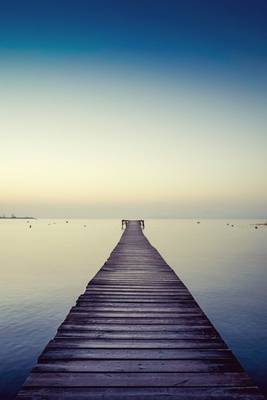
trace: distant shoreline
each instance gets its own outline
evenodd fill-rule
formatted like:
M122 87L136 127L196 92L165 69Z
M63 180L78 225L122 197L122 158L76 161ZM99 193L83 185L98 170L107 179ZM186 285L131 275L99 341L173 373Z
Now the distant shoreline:
M27 220L32 219L37 219L34 217L26 217L28 216L24 217L25 216L17 217L11 217L13 216L9 217L6 217L0 216L0 219L13 219L11 220L18 219L29 219Z

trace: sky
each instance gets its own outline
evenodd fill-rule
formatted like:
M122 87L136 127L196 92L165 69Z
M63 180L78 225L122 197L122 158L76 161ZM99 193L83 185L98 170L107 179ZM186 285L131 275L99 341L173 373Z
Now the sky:
M267 214L266 156L267 140L266 124L267 56L267 4L265 0L235 0L137 1L89 0L35 2L37 1L0 1L0 214L32 215L37 217L116 218L265 218Z

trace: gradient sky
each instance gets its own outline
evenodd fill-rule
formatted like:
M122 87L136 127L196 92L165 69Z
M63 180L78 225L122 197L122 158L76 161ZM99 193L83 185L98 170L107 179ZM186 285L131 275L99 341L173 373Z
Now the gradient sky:
M267 166L266 103L267 77L267 1L248 0L124 1L25 1L0 2L0 135L1 141L0 174L0 214L14 213L48 217L266 217L267 192L266 177Z

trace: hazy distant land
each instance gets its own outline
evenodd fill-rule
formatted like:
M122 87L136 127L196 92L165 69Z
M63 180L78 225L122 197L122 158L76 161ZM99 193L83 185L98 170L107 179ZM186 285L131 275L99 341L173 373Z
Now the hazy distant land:
M6 215L0 216L0 219L36 219L35 217L25 216L16 216L13 214L10 216L4 216Z

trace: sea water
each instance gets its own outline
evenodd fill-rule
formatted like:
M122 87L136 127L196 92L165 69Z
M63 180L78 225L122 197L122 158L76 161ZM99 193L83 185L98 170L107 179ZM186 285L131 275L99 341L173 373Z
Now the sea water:
M20 220L0 220L0 269L1 273L0 288L0 399L12 399L24 381L48 341L55 335L57 328L84 289L88 282L103 264L121 236L120 220L58 220L54 219ZM195 220L170 219L166 220L149 220L145 221L145 233L148 238L187 286L228 345L257 384L266 392L267 338L267 227L255 228L255 220L200 220L200 224Z

